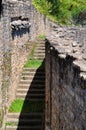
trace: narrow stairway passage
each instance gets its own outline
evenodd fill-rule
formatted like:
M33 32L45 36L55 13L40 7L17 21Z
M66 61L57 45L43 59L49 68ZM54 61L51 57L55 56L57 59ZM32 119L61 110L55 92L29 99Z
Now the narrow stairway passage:
M23 104L20 113L18 110L17 112L9 110L7 117L6 130L44 130L44 122L45 100L45 58L45 47L44 43L37 43L34 49L34 52L32 58L31 56L31 60L36 61L38 61L42 64L38 67L24 67L22 73L20 81L16 91L16 99L14 100L18 100L18 104L19 102L23 102ZM39 53L39 49L41 48L42 52L42 54ZM20 106L18 106L19 108L21 105L20 103ZM16 104L16 107L17 109L17 105ZM43 46L43 51L42 49Z

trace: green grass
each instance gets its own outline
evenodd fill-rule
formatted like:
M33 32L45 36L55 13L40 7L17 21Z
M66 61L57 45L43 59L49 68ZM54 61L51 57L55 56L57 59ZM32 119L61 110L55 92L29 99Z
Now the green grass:
M6 126L17 126L18 124L18 122L6 122Z
M42 34L37 37L41 40L45 40L46 36L43 34Z
M17 126L18 124L18 122L6 122L5 125L5 129L3 130L6 130L6 126Z
M21 112L24 102L24 101L20 99L17 99L13 101L10 106L9 111L10 112Z
M30 56L28 60L24 66L25 68L29 68L27 67L32 68L38 68L42 65L42 61L41 60L37 60L33 59L34 51L37 43L35 43L32 49ZM41 39L44 39L45 37L45 35L39 35L40 40Z
M30 56L31 59L33 56L36 45L36 43L35 43L32 49Z
M38 68L42 65L42 61L37 60L29 59L24 66L25 68L29 68L27 67L32 68Z
M21 99L17 99L13 101L10 106L9 111L10 112L16 112L14 113L19 112L39 112L43 111L44 107L44 102L42 101L35 102L31 101L25 101Z

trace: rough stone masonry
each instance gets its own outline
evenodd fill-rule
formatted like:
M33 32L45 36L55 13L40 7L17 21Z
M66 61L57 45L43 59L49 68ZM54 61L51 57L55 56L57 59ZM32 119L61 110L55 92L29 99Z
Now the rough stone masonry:
M46 122L45 126L46 130L86 130L86 28L75 27L62 27L54 26L52 31L51 32L47 37L46 44Z
M2 0L0 4L2 8L1 7L0 14L1 14L0 21L0 126L1 126L3 118L10 103L15 97L16 88L18 84L20 74L23 66L27 58L30 51L28 41L34 41L36 37L41 34L46 34L47 32L51 32L47 37L46 44L46 112L45 121L46 119L45 126L46 130L86 130L86 28L76 27L67 27L53 26L52 32L51 30L51 22L44 16L39 13L32 5L30 0Z
M33 41L34 41L36 37L42 34L45 34L49 29L49 23L45 16L41 15L33 6L32 7L31 0L1 0L0 3L0 12L0 126L1 128L2 121L5 114L8 109L9 105L13 100L15 98L16 88L18 84L20 75L22 70L22 68L26 61L29 55L30 49L31 51L30 47L34 45L30 42Z

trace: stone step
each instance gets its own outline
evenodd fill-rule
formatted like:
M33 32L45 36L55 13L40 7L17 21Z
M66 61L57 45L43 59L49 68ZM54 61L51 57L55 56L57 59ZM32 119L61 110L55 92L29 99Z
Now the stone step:
M14 118L7 119L7 122L13 123L17 124L18 122L21 126L21 124L24 126L34 126L32 125L37 126L41 124L42 124L42 117L38 119L22 119L20 116L19 119L12 119Z
M44 55L39 53L38 53L35 55L34 53L33 58L36 57L40 57L38 58L43 57L44 59L45 55L44 53Z
M39 58L42 58L42 61L45 57L45 55L33 55L33 60L35 56L36 57L37 57L39 61Z
M25 84L29 86L32 86L34 83L37 87L37 85L41 84L45 85L45 81L32 81L26 82L28 81L23 81L19 83L19 85L23 84L21 85Z
M21 75L20 80L21 81L22 80L27 81L34 80L36 81L41 80L39 81L44 80L45 80L45 76L41 75L42 76L38 75L34 75L36 76L30 75Z
M22 79L21 78L20 83L27 83L25 84L33 82L36 83L45 83L45 80L40 79L36 79L34 78L33 80L29 79L28 80Z
M27 70L28 71L22 72L23 77L25 75L31 75L36 76L34 75L43 76L44 75L45 77L45 72L38 72L40 71L33 72L35 71L31 72Z
M40 47L45 46L45 43L40 43L35 45L37 46L35 47L40 46L42 46Z
M41 60L41 61L45 58L43 57L38 57L34 56L33 59L37 60Z
M32 98L34 97L29 98L31 97L15 97L17 98L21 98L22 100L29 101L37 102L42 101L42 102L45 101L45 96L41 98L40 97Z
M45 46L45 42L43 41L41 42L36 44L36 46Z
M28 70L26 71L23 73L22 73L20 78L25 76L26 77L30 77L31 78L36 77L34 78L40 79L41 76L41 78L45 77L45 71L44 73L45 69L43 72L42 74L42 72L40 73L37 71L36 73L32 72L29 72Z
M23 76L22 74L20 78L24 80L29 80L27 79L33 80L34 78L38 80L38 79L41 80L39 79L45 80L45 76L35 75L35 77L31 75L25 75Z
M33 55L33 59L34 57L43 58L44 60L45 56L46 55L41 55L37 54L38 55Z
M25 88L29 89L31 87L35 89L44 89L45 87L45 85L43 84L36 84L32 83L34 84L19 84L18 88L27 89Z
M45 92L43 91L32 91L34 92L30 91L17 91L16 94L16 96L21 96L22 94L24 98L25 96L30 97L39 97L39 95L42 96L46 95L45 94Z
M19 119L19 116L21 116L21 118L29 119L27 118L31 119L35 119L39 118L43 116L43 113L33 113L29 112L31 113L9 113L8 112L7 117L13 119L11 118L15 119Z
M17 93L23 93L21 94L29 92L27 93L37 93L37 94L41 93L45 93L45 90L43 89L31 89L33 88L29 89L30 90L23 88L25 89L17 89Z
M6 126L6 130L42 130L42 127L40 126L34 127L36 126L31 127L27 126L18 126L20 127L14 126Z
M29 71L30 72L35 72L33 73L37 72L37 69L39 73L42 73L44 70L44 68L38 68L40 69L32 68L23 68L23 72Z
M26 71L28 70L29 71L36 71L38 69L34 68L25 68L24 66L23 71L27 70Z
M39 56L37 55L41 56L45 56L45 53L36 53L33 55Z
M44 98L45 97L44 93L42 94L43 93L38 94L34 93L35 94L31 93L27 94L28 93L23 93L23 94L18 92L17 94L16 92L16 97L19 98L25 98L27 95L27 98L31 98L29 99L33 98L31 99L36 98Z
M23 70L35 71L38 69L36 68L34 68L24 67ZM43 69L44 68L40 68L39 71L42 71Z
M45 88L45 84L41 84L43 85L39 84L32 83L30 84L19 84L18 88L23 89L29 89L27 90L32 89L40 89L40 90Z
M34 52L38 50L41 50L45 51L45 47L36 47L36 48Z
M45 55L45 51L41 50L37 50L35 53L36 55L40 55L38 54L43 55L43 52Z
M45 44L41 43L42 44L36 44L36 47L45 47Z
M36 53L45 53L45 50L38 50L38 49L34 51L34 55Z
M32 71L31 73L28 69L24 71L23 71L21 75L22 76L28 75L27 74L31 76L31 75L34 76L34 75L38 77L43 76L43 74L45 78L45 70L44 68L41 72L39 69L36 71Z
M41 100L45 98L45 94L27 94L29 95L25 94L17 93L16 96L16 98L20 98L26 100L35 101L35 100L39 101L41 98Z
M38 50L42 50L45 51L45 47L36 47L36 50L35 48L34 52Z
M35 47L45 47L45 44L40 44Z

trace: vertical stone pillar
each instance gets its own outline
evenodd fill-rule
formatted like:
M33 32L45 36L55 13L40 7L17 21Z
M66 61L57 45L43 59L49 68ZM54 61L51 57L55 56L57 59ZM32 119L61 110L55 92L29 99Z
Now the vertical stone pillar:
M50 125L51 121L49 120L51 119L50 114L51 116L51 109L50 111L51 107L51 99L50 90L51 92L50 87L50 81L49 83L50 79L50 47L47 42L47 40L45 45L46 45L45 49L46 48L45 56L46 54L45 58L46 57L45 61L46 65L45 64L46 68L45 67L46 71L45 69L46 73L46 78L47 76L46 81L46 104L45 102L46 106L45 117L45 130L50 130L51 123ZM48 68L48 69L47 70L47 68Z
M3 41L2 39L3 47L3 55L2 60L3 58L2 69L3 74L2 87L2 100L4 111L5 112L7 108L8 104L8 100L9 96L8 98L9 93L8 92L8 88L10 80L11 68L11 46L10 42L11 40L10 33L11 35L10 22L10 11L9 7L10 9L9 3L4 3L3 6L3 11L2 24L3 22L2 27L3 25L2 33Z

